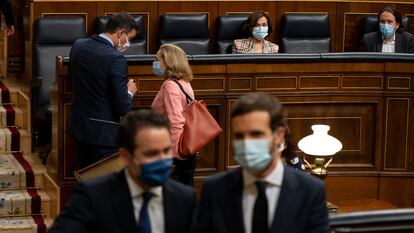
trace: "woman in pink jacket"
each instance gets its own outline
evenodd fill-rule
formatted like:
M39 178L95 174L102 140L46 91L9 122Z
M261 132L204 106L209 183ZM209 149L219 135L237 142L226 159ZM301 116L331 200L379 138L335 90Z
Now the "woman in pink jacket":
M173 178L184 184L193 185L196 160L195 155L183 159L179 153L178 146L183 130L185 119L182 113L187 104L185 95L175 81L179 82L189 96L194 100L194 93L190 83L193 77L192 71L189 65L185 52L177 46L170 44L163 44L160 48L156 55L156 61L153 62L153 70L154 74L165 79L152 104L152 110L161 113L169 119L170 123L170 128L172 143L172 151L175 157L174 162L175 166L175 170L173 174Z

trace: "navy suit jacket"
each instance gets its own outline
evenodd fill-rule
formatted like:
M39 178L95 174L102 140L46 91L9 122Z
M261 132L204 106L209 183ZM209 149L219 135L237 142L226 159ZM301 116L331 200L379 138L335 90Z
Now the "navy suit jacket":
M138 232L137 225L133 211L133 206L130 193L125 176L125 172L121 171L83 183L78 184L75 188L68 203L56 220L48 233L127 233ZM196 205L195 200L195 194L193 189L172 180L168 180L163 187L164 216L166 233L187 233L191 231L192 220Z
M324 186L323 182L302 171L296 171L286 165L284 168L284 176L279 198L275 215L269 233L328 233L329 228ZM194 232L201 233L245 233L242 206L243 182L242 168L239 168L234 170L223 172L208 178L203 182L202 189L201 198L196 219Z
M128 94L127 83L128 66L125 57L113 47L110 42L96 35L87 39L79 39L74 43L70 53L70 60L69 75L73 93L72 105L68 125L68 132L80 141L96 145L111 146L117 146L116 139L119 125L118 124L120 117L126 114L133 106L132 97Z
M361 52L382 52L382 47L383 43L382 34L379 32L373 32L369 33L365 33L361 42L360 49ZM395 53L414 53L414 36L411 34L407 32L396 32L395 37Z

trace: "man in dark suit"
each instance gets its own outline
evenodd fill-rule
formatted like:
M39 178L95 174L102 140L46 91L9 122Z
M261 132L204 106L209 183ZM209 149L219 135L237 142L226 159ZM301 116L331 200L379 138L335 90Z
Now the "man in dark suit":
M378 52L401 53L414 53L414 35L404 31L402 24L402 15L394 7L386 6L378 13L379 31L364 34L363 38L360 45L360 51L365 52Z
M2 9L5 19L6 23L6 27L5 34L7 37L14 34L14 29L15 31L14 25L14 21L11 4L11 0L1 0L0 3L0 8Z
M129 46L129 42L136 34L138 30L138 26L132 17L126 13L122 13L113 14L109 19L104 32L99 35L95 35L88 39L81 39L75 42L70 53L70 80L72 85L73 95L71 110L68 125L68 133L72 135L77 141L78 153L78 160L79 168L85 167L103 158L116 152L118 148L116 140L119 118L133 107L133 98L137 89L135 83L131 80L127 80L128 68L127 61L120 51L124 50Z
M119 141L120 145L119 154L127 166L124 170L99 178L81 183L75 188L69 201L62 213L57 217L49 233L127 233L131 232L148 233L185 233L190 232L195 208L195 194L193 189L170 179L172 161L171 143L168 120L160 114L146 110L130 111L122 120L119 132Z
M195 232L200 233L305 233L327 233L329 228L324 186L323 182L302 171L297 171L285 165L281 158L281 154L285 147L284 137L286 133L286 121L283 115L283 108L279 101L271 95L262 93L250 93L240 98L233 106L231 117L234 159L240 164L241 168L223 172L208 178L203 182L200 202L196 219Z

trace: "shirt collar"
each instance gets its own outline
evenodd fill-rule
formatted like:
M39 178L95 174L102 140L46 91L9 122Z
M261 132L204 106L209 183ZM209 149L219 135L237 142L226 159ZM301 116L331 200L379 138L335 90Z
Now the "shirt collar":
M135 198L136 197L141 196L144 191L144 189L135 182L128 171L127 172L127 168L123 171L125 172L126 180L130 191L131 197L131 198ZM157 186L150 188L149 192L150 192L153 194L157 197L162 197L162 186Z
M271 185L280 187L281 186L283 181L284 167L282 160L279 159L276 166L271 173L267 176L263 178L259 179L249 172L244 169L243 170L243 177L244 187L246 187L252 185L257 181L265 181L269 184Z
M391 42L386 42L384 36L382 36L383 43L388 44L395 44L395 41L396 33L394 33L393 38Z
M106 40L112 44L113 47L114 45L114 44L112 40L107 36L105 34L101 33L100 35L99 33L99 37L100 37Z

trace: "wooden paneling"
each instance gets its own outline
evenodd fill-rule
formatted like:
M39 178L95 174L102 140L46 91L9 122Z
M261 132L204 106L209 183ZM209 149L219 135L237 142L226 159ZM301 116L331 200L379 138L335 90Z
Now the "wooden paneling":
M331 127L329 134L339 139L343 145L343 149L335 156L332 167L365 168L375 168L375 149L376 131L375 127L376 123L375 115L377 114L376 109L378 103L373 100L372 102L352 101L351 97L345 101L338 99L333 99L330 101L314 99L314 100L308 98L305 102L284 102L288 115L288 124L293 134L293 140L296 145L300 139L308 135L312 134L311 126L314 124L327 124Z
M414 138L413 99L414 94L411 81L412 73L408 72L409 63L399 62L392 63L376 62L303 62L299 63L245 64L241 62L229 64L192 65L195 78L192 82L197 99L205 99L209 110L225 131L197 155L196 183L198 187L204 177L238 165L232 157L230 108L239 95L252 91L265 91L278 97L285 107L294 142L311 133L311 124L327 124L331 126L330 134L341 140L343 144L343 150L336 155L329 169L330 173L326 181L329 200L336 202L358 199L377 199L381 197L388 199L389 186L382 186L379 180L387 177L398 178L387 171L399 169L399 177L405 177L414 172L414 152L410 143ZM74 154L75 148L63 131L66 127L67 115L69 110L71 94L66 82L67 76L67 66L58 69L60 88L52 93L53 106L59 105L60 110L53 112L54 124L59 123L54 129L54 139L62 140L59 148L55 142L50 159L57 166L48 168L48 172L59 172L59 177L53 176L57 183L69 186L74 183L72 172L76 167ZM150 108L152 101L164 80L150 74L150 64L136 64L129 67L129 77L135 79L139 89L138 94L134 99L135 108ZM395 193L398 203L392 203L399 206L406 205L407 193ZM396 88L407 87L411 88L401 90Z
M380 182L380 191L379 198L400 207L414 207L414 177L401 177L395 176L397 177L381 177Z
M259 91L283 91L290 90L290 91L298 88L298 78L295 76L289 76L283 77L285 76L280 76L278 77L256 77L256 90Z
M338 76L301 76L299 79L299 89L307 90L314 89L339 89L340 85Z
M388 78L387 88L391 90L410 90L411 88L412 78L408 76L408 77L390 76Z
M97 7L96 3L74 2L69 4L65 3L52 2L48 3L42 3L32 4L33 12L33 21L38 18L46 17L51 16L58 16L67 17L72 15L77 16L81 15L85 15L86 19L86 25L87 33L91 34L93 33L94 23L95 18L98 16L97 11Z
M348 177L336 176L332 176L328 175L326 182L327 200L333 203L340 202L345 200L362 199L376 199L378 196L378 177L354 177L350 176Z
M385 134L384 157L385 160L384 167L385 170L407 170L408 154L408 147L413 144L408 141L409 137L409 131L410 127L409 122L412 105L409 98L388 98L386 104Z

